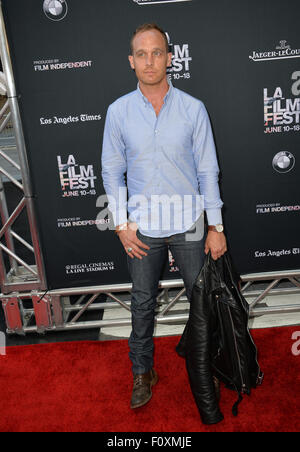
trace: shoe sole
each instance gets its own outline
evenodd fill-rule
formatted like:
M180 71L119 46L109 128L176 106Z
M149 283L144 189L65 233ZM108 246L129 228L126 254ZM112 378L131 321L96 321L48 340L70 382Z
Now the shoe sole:
M135 405L131 405L131 409L135 409L141 407L145 405L150 401L152 397L152 393L151 388L157 384L158 380L158 375L155 373L153 380L150 383L150 394L149 398L145 400L139 404Z

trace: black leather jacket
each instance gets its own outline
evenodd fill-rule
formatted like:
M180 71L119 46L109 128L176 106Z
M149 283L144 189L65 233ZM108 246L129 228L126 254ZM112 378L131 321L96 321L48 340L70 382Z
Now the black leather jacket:
M262 382L263 375L257 361L257 349L252 339L248 328L249 312L249 305L240 292L238 284L240 278L234 272L228 253L215 262L209 254L194 287L191 302L189 319L180 342L177 347L177 352L186 358L186 363L191 389L199 411L203 424L214 424L223 420L223 416L220 411L213 379L214 375L229 388L238 391L239 398L233 408L233 414L237 416L237 407L242 398L243 393L250 394L251 388Z

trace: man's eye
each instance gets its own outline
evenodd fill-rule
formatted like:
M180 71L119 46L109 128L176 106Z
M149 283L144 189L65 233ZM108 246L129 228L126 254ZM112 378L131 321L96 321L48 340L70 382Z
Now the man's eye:
M154 54L156 56L160 56L161 55L161 51L155 51Z

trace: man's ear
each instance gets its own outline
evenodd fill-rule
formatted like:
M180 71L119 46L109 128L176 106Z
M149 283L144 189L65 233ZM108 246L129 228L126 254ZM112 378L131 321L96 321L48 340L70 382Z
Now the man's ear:
M130 64L131 67L134 71L135 69L134 62L133 57L134 56L130 55L128 57Z
M169 52L168 55L168 62L167 67L171 67L172 65L172 58L173 56L171 52Z

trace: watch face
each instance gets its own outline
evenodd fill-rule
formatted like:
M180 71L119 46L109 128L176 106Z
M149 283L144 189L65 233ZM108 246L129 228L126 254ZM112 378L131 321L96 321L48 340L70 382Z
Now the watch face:
M216 228L217 232L223 232L224 228L222 224L218 224L220 225L216 225Z

